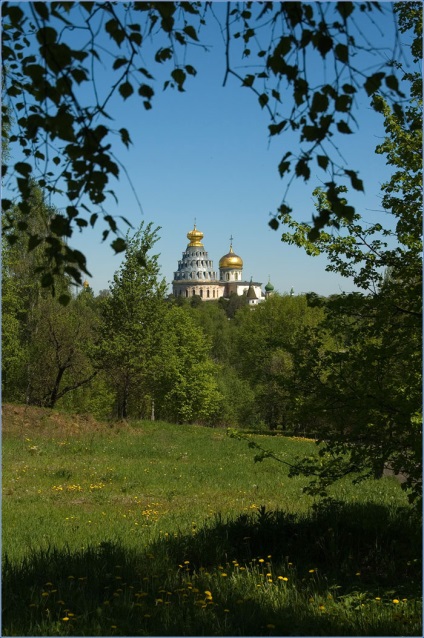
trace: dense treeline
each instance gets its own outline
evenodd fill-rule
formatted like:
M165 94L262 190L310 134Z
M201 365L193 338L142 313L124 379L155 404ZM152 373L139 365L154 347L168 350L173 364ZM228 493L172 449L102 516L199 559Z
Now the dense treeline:
M41 287L34 276L37 265L37 248L26 255L19 244L4 250L3 271L3 400L91 413L98 418L155 418L176 422L198 422L211 425L262 426L294 430L298 428L290 399L294 386L294 363L299 351L305 348L305 329L319 326L324 316L324 309L309 303L306 296L274 296L252 310L243 298L204 303L195 297L187 301L167 296L165 283L160 277L159 258L151 253L158 235L149 223L127 239L128 246L125 257L108 290L95 295L88 285L72 295L67 308ZM55 213L43 204L41 192L34 187L34 224L41 226L43 218ZM72 292L69 282L62 280L63 291Z

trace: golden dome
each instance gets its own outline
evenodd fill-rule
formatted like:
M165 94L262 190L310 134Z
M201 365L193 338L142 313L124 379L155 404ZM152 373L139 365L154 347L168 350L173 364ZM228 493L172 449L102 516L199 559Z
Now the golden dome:
M231 243L229 252L221 258L219 264L219 268L230 268L243 269L243 259L234 253Z
M83 283L83 287L86 289L90 287L90 285L88 281L86 279Z
M189 246L203 247L203 245L201 241L204 235L202 232L196 229L196 224L194 224L194 226L193 230L188 233L187 232L187 237L190 241Z

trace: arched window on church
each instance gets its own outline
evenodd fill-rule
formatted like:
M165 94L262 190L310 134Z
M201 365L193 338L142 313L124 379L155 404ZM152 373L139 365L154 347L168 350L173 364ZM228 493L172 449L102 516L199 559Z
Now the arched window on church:
M190 296L189 295L189 291L188 290L184 291L186 292L186 297Z
M230 277L229 273L226 273L226 281L229 281Z
M211 290L207 289L207 298L211 297L210 296L210 291Z
M195 296L196 293L194 288L192 291L192 296Z
M200 292L200 297L203 298L203 290L201 287Z

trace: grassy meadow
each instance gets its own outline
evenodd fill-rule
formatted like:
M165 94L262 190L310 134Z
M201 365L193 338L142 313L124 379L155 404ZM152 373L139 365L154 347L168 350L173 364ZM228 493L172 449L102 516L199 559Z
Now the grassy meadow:
M347 480L334 487L329 501L321 503L302 493L306 478L288 478L285 467L270 460L255 464L252 450L243 442L227 437L225 430L154 422L99 424L89 417L71 416L52 411L8 405L3 407L3 599L2 636L22 636L281 635L325 636L336 635L421 635L421 530L395 477L388 477L354 486ZM251 436L286 459L314 452L315 442L275 436Z

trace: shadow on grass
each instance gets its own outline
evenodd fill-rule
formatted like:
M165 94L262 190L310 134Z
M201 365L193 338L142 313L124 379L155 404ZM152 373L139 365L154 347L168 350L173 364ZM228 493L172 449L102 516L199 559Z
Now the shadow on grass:
M374 504L347 505L331 501L308 515L298 516L261 509L255 513L225 520L219 518L199 530L162 537L140 551L128 550L106 540L98 547L75 552L54 548L32 554L19 565L12 564L5 558L3 565L3 600L2 635L69 635L80 636L113 635L135 636L142 635L287 635L320 636L343 635L421 635L419 598L421 587L421 527L405 508L389 510ZM377 611L376 598L381 604Z

